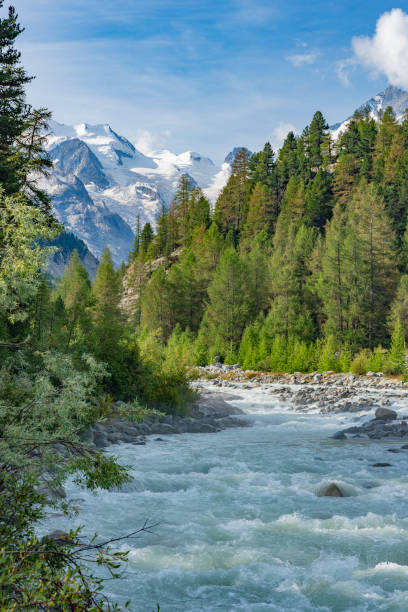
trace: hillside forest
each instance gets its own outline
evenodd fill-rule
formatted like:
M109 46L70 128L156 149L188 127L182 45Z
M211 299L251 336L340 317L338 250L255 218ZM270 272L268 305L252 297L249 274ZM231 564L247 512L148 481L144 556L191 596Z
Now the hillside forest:
M213 208L187 176L183 176L171 206L160 215L155 233L149 224L137 229L134 248L124 274L125 311L142 343L158 342L176 362L188 365L205 365L217 358L229 364L240 363L244 369L293 372L319 370L404 373L404 350L408 329L408 243L407 220L408 196L408 117L399 125L390 106L383 113L379 124L370 118L368 111L356 111L337 141L333 140L323 115L318 110L299 137L290 131L279 152L274 152L268 142L261 151L252 155L244 148L236 154L230 178Z

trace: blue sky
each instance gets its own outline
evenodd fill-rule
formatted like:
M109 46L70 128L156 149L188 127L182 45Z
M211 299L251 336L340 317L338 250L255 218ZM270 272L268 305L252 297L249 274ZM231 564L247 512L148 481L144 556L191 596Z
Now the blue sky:
M291 125L300 131L309 122L315 110L321 109L330 124L343 119L365 100L386 87L390 73L382 54L372 47L357 53L352 38L366 36L370 46L379 17L399 5L386 2L346 0L324 1L226 0L222 1L172 0L15 0L14 5L26 30L19 42L26 68L38 77L29 88L29 99L34 105L50 107L57 121L68 123L108 123L117 131L146 148L166 147L177 152L192 149L219 161L235 146L245 145L255 151L268 139L277 147L281 136Z

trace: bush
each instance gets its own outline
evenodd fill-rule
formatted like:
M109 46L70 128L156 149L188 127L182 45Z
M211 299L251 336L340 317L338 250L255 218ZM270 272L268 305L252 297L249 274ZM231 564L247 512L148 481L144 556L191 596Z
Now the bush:
M362 350L356 355L351 364L351 372L356 375L365 375L369 370L368 359L369 355L367 350Z

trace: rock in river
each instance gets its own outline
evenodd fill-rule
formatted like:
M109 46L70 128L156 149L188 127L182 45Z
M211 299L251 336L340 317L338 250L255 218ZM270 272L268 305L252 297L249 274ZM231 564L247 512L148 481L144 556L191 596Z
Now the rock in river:
M393 420L397 418L397 413L393 410L383 407L378 407L375 413L375 418L379 420Z
M330 497L342 497L346 496L344 494L336 483L332 483L326 487L321 491L318 494L319 497L327 496Z

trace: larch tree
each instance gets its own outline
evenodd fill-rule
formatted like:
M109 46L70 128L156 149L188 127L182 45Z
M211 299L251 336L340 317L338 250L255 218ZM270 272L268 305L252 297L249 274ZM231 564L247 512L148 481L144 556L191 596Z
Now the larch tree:
M90 325L90 309L92 301L91 294L91 286L87 272L80 260L76 249L72 255L68 265L58 283L54 293L54 297L55 303L59 297L64 303L66 318L65 330L66 340L66 350L70 349L72 345L84 345L86 336L89 331Z
M208 288L209 301L206 313L206 320L210 336L216 346L221 347L226 354L232 348L237 349L249 316L250 288L248 281L248 269L235 250L231 248L223 253L212 280Z

